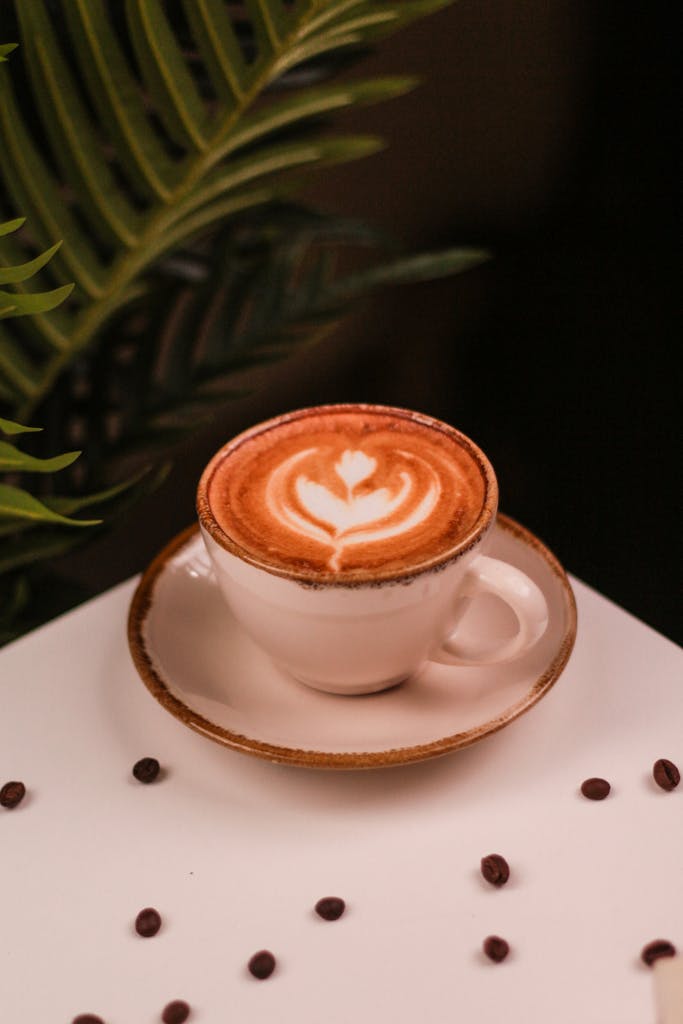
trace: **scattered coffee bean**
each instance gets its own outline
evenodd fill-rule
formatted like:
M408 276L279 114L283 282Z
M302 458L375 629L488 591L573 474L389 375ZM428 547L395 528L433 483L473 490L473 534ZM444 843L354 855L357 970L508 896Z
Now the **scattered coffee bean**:
M157 934L161 926L161 917L157 910L153 908L145 908L138 913L135 922L135 928L138 934L143 937L151 937Z
M175 1000L167 1004L162 1013L161 1017L163 1024L183 1024L188 1019L190 1012L190 1007L187 1002L180 1000Z
M581 786L581 792L587 798L593 800L602 800L606 798L610 792L611 788L610 783L604 779L600 778L589 778L584 781Z
M651 942L644 947L641 952L641 958L643 962L651 967L657 959L664 957L672 957L676 955L676 950L672 943L667 940L659 939Z
M509 866L504 857L497 854L491 854L481 859L481 872L485 880L491 884L498 887L503 885L508 881L510 874Z
M504 939L497 936L488 936L483 943L483 950L486 956L491 960L497 963L501 962L507 957L510 948L508 942Z
M677 787L681 778L679 769L674 763L667 759L662 758L657 760L653 767L653 777L658 786L665 790L670 791Z
M0 805L8 809L13 809L21 802L25 795L26 791L25 785L19 781L9 781L4 784L0 790Z
M267 979L273 972L275 968L276 962L275 958L271 952L267 950L263 950L254 954L250 959L248 963L248 969L253 976L260 980Z
M137 761L133 767L132 773L135 778L142 783L147 784L154 782L159 775L160 767L158 760L152 757L146 757Z
M82 1014L73 1019L72 1024L104 1024L103 1020L98 1016L91 1014Z
M336 920L344 913L345 907L345 901L337 897L326 897L321 899L316 903L315 908L316 913L322 918L328 921L332 921Z

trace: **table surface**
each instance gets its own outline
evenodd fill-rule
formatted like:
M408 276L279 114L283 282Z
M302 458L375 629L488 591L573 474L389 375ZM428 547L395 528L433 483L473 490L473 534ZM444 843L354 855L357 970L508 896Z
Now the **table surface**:
M191 1023L347 1024L351 1022L513 1024L650 1024L655 1018L652 972L639 962L640 948L654 938L667 938L683 950L683 785L667 794L652 782L652 763L664 756L683 766L683 654L680 649L573 578L579 613L577 644L562 678L534 709L504 730L463 751L416 765L368 772L334 773L278 766L222 748L184 727L154 701L133 669L124 634L135 579L127 582L0 651L0 783L17 778L27 785L27 798L13 811L0 810L0 862L4 882L0 923L0 1018L14 1024L69 1024L78 1013L95 1012L108 1024L154 1024L168 1000L183 997L193 1008ZM479 874L481 856L502 853L512 866L509 884L494 890ZM278 969L266 982L255 981L245 968L251 954L265 947L277 955ZM157 756L165 771L155 784L144 786L131 777L132 764L142 756ZM155 906L164 920L158 936L144 940L133 932L137 911ZM480 943L490 933L508 938L513 952L500 966L485 960ZM326 894L344 897L348 910L338 922L322 922L312 908ZM603 775L614 787L604 802L589 802L578 793L581 781Z

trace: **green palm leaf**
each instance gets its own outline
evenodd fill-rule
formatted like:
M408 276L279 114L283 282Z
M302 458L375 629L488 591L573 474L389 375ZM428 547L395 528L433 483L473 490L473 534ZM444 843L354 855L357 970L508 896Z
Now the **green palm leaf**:
M154 470L144 470L120 485L80 498L44 498L40 504L45 511L33 517L0 519L0 645L62 612L90 595L61 578L56 586L47 569L51 559L61 557L99 535L123 515L146 494L158 487L169 469L166 464ZM73 529L78 525L87 525L86 520L71 520L72 514L86 508L96 517L89 529Z
M5 244L5 249L0 249L0 285L8 284L14 288L11 292L0 287L0 320L33 314L42 314L55 309L70 295L74 284L68 284L46 291L27 291L26 282L37 275L50 261L61 246L60 240L31 260L13 265L8 261L7 252L11 245L9 236L20 230L25 225L25 218L21 217L0 224L0 238ZM13 354L4 350L0 343L0 396L9 400L16 391L30 387L31 365L22 350ZM60 343L55 341L54 327L43 318L43 337L52 346ZM22 251L18 247L10 250L16 255ZM14 426L13 433L21 432Z
M26 433L38 432L42 428L28 426L11 421L0 417L0 431L6 435L16 435Z
M0 644L18 635L30 624L38 624L41 619L65 609L70 602L60 605L54 595L49 606L38 611L46 588L38 587L38 601L33 601L32 583L45 560L65 553L92 536L92 531L81 528L102 526L104 516L108 519L119 514L160 482L168 468L163 465L153 470L145 469L113 487L77 497L47 495L38 497L18 483L27 474L38 474L49 487L54 474L72 467L81 452L73 451L45 458L22 451L13 441L0 438ZM19 265L0 265L0 283L11 285L17 292L0 292L13 305L8 308L10 317L51 308L71 291L72 285L66 285L47 293L23 291L25 283L46 266L59 248L58 243L33 259ZM40 432L41 428L28 426L0 416L0 434L7 438ZM24 217L0 224L0 237L7 237L24 226ZM74 518L74 514L89 508L98 518ZM12 380L17 368L13 366L6 375Z
M0 171L9 207L29 214L32 234L24 246L0 237L0 264L35 266L35 251L65 240L48 265L36 268L57 303L68 281L77 283L72 302L54 315L22 296L12 311L44 313L31 321L0 324L0 395L10 396L13 410L26 420L49 393L60 374L93 344L108 321L144 293L148 276L160 259L246 210L278 201L305 172L371 154L382 142L371 137L329 133L319 120L330 113L400 95L415 84L413 78L390 78L340 84L296 85L294 73L314 62L361 48L451 0L295 0L245 0L240 21L226 0L178 0L185 19L173 18L173 7L156 0L65 0L56 8L44 0L14 1L13 10L19 29L27 86L15 87L4 70L0 77ZM0 292L0 309L11 305ZM190 29L191 49L182 37Z
M0 521L9 520L13 525L16 521L25 520L35 523L47 522L73 526L89 526L96 525L100 520L75 520L55 511L23 489L9 485L0 483Z

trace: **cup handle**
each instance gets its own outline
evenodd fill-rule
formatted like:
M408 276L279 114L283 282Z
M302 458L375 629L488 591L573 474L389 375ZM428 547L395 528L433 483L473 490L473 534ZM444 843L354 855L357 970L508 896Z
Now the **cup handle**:
M546 600L541 590L527 575L508 563L481 554L473 562L466 573L462 588L458 592L458 598L471 599L480 594L492 594L502 599L513 611L518 621L518 631L514 637L491 645L457 639L457 629L437 648L429 654L429 659L439 663L455 665L484 665L512 660L527 651L544 633L548 620L548 609ZM463 603L462 615L470 600Z

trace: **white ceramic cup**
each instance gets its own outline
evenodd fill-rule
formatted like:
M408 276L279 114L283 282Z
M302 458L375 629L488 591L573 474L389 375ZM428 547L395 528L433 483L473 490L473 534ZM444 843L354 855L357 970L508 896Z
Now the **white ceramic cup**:
M474 527L449 551L416 570L408 567L399 574L352 585L337 582L327 574L314 575L291 572L272 566L239 546L219 525L208 501L208 486L214 470L234 445L290 419L313 414L318 410L297 410L251 428L220 449L204 469L197 492L197 511L202 534L219 586L236 620L268 656L291 676L315 689L347 695L371 693L396 685L417 671L428 660L457 665L479 665L511 660L523 654L540 638L547 625L547 605L541 590L527 575L508 563L486 556L487 544L497 511L498 487L490 462L476 445L456 429L421 414L382 406L348 405L319 407L320 411L375 410L410 418L447 432L475 457L485 481L485 500ZM519 625L514 637L493 644L485 637L467 643L458 636L458 625L470 600L480 594L492 594L509 604Z

